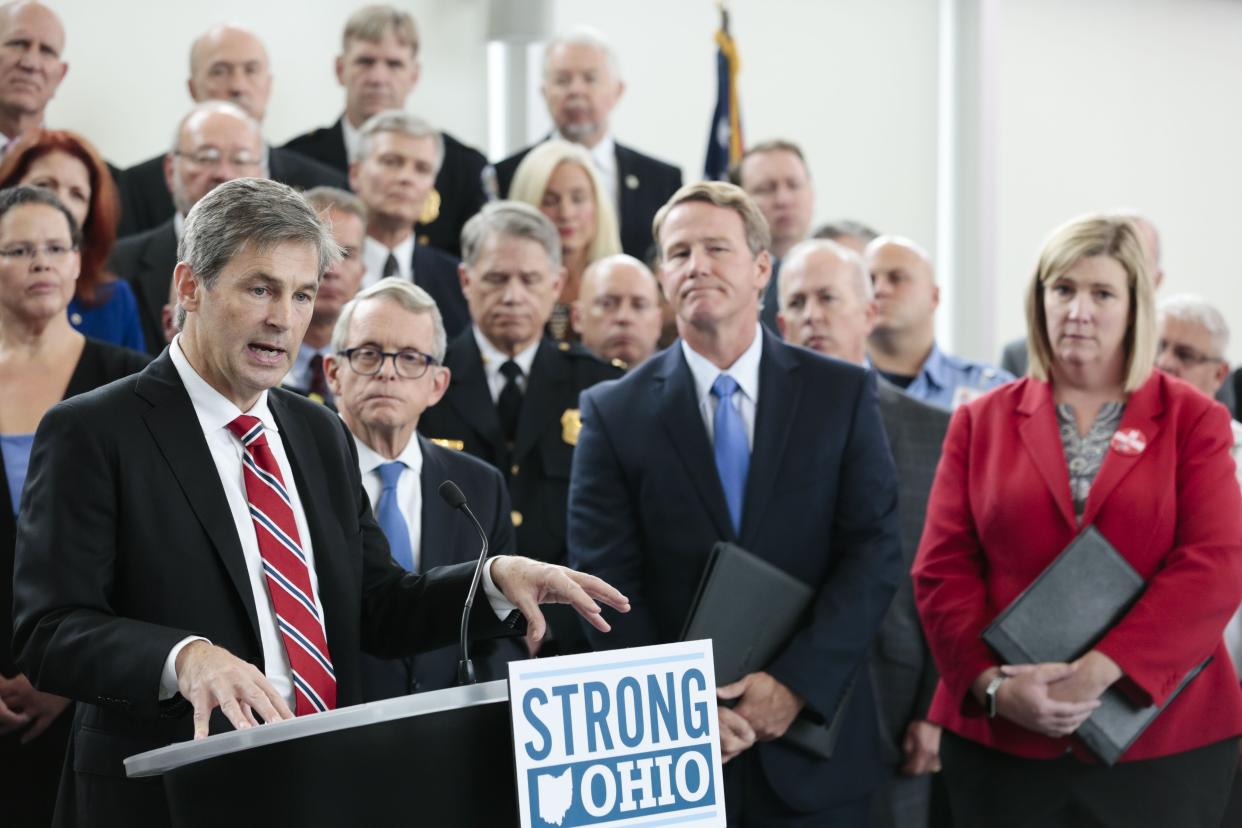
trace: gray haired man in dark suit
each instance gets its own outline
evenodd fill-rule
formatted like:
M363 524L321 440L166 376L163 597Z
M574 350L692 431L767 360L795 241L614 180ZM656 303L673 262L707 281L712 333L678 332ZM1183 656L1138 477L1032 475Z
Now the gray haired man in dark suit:
M877 638L871 662L890 778L873 799L872 825L896 828L926 828L929 819L930 773L938 770L939 727L924 720L938 679L915 609L909 572L922 530L928 496L950 414L912 398L878 377L879 408L897 470L902 551L906 573ZM833 241L815 239L797 244L784 259L780 281L778 325L785 340L849 362L866 365L865 346L876 317L872 280L861 257Z

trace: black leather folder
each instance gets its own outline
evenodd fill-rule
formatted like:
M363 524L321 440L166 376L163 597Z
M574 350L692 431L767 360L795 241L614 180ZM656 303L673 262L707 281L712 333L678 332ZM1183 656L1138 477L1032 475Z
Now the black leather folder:
M734 544L719 541L714 546L695 595L681 637L682 641L712 639L716 683L722 686L767 667L801 626L814 596L812 587ZM852 678L832 723L827 723L805 709L781 739L821 758L830 758L842 718L839 712L847 706L854 684Z
M1008 664L1070 662L1087 652L1121 619L1139 597L1145 586L1143 579L1093 525L1083 530L1042 573L983 631L982 638ZM1075 733L1105 764L1113 765L1163 709L1157 706L1138 707L1116 687L1105 690L1099 706ZM1204 668L1206 660L1188 673L1165 706Z

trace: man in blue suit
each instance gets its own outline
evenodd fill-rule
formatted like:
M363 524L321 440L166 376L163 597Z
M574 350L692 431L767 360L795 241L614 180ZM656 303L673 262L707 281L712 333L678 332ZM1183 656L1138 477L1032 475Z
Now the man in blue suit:
M574 461L569 503L568 540L572 565L610 580L631 597L632 613L615 621L613 635L594 638L599 647L635 646L677 640L710 550L716 541L731 540L818 590L805 624L767 668L719 689L719 697L737 704L719 709L727 807L731 825L867 825L868 794L881 780L875 702L864 662L899 581L901 566L895 471L878 412L874 379L866 370L784 344L760 327L758 299L770 278L769 227L755 203L732 184L706 182L683 186L657 214L654 225L664 291L674 310L681 340L619 381L602 384L582 394L582 428ZM843 722L833 758L822 760L778 740L799 714L831 720L844 703ZM852 680L856 689L843 703Z

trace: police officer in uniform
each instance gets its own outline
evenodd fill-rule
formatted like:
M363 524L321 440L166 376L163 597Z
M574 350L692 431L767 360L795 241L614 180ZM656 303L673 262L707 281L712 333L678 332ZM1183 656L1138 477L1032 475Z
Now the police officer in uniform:
M559 235L554 225L536 209L518 202L500 201L488 205L463 227L461 279L473 324L450 342L444 364L451 370L451 383L441 403L425 412L419 423L419 432L441 444L467 452L499 468L508 482L519 552L541 560L563 563L566 557L566 508L572 456L580 428L578 393L599 382L620 377L623 370L596 358L580 344L554 341L544 336L544 328L564 282ZM553 638L539 652L564 654L588 648L583 632L570 612L549 614Z

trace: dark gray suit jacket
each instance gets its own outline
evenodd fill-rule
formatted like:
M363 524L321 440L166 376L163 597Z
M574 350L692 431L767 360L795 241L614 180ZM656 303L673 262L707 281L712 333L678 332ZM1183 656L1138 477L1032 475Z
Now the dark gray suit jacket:
M900 764L902 757L901 745L907 725L912 720L925 718L938 680L938 673L924 637L914 601L910 571L922 532L928 499L950 417L949 413L910 397L880 377L878 383L879 409L897 471L900 533L904 575L877 637L872 660L872 669L884 738L881 745L889 766Z

